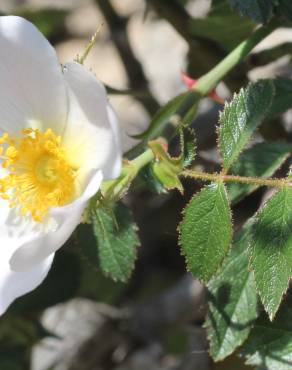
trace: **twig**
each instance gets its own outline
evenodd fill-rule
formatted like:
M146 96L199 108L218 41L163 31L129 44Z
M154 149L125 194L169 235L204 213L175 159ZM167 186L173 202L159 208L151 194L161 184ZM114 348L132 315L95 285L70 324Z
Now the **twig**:
M146 96L136 96L136 99L141 102L147 111L152 115L159 109L159 105L149 90L147 81L140 63L134 55L129 42L126 31L127 19L118 15L109 0L96 0L106 20L110 30L111 36L120 56L120 57L128 76L131 88L137 90L146 92Z
M198 49L199 47L199 52L196 53L196 59L195 57L196 65L193 67L197 68L198 62L197 58L200 58L201 64L205 71L209 69L221 60L225 56L221 48L219 48L217 44L211 40L204 37L193 36L189 31L189 25L192 19L182 5L175 1L171 0L148 0L148 1L158 14L169 22L184 39L190 44L190 48L193 49L193 48ZM190 63L192 63L192 59L191 57Z
M260 66L265 65L274 61L277 59L286 55L292 55L292 44L291 42L287 42L276 46L272 48L266 49L260 52L253 54L251 54L248 60L249 63L251 68L252 68Z
M278 188L287 187L292 187L292 183L291 179L283 178L266 178L250 177L246 177L234 175L226 175L222 173L211 173L213 174L208 173L191 170L186 170L181 173L182 176L189 177L205 181L219 181L237 183L253 185L264 186L274 187Z

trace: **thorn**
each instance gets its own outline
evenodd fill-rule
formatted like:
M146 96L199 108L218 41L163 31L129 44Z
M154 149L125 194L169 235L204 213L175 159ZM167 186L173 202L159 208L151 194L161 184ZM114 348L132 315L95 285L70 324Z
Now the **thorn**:
M181 72L181 77L183 81L188 88L189 89L191 89L197 82L197 80L195 79L193 79L187 75L183 72Z
M181 73L181 77L183 81L188 88L188 89L192 89L196 85L198 81L197 79L193 79L187 75L183 72ZM220 104L224 105L225 103L224 99L223 99L217 94L216 89L213 89L207 96Z
M218 95L215 89L214 89L208 94L208 98L209 97L218 103L223 105L225 104L225 100Z

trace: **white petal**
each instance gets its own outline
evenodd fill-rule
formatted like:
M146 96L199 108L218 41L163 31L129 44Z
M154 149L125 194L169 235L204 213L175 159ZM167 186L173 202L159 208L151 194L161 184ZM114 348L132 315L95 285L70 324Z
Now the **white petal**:
M19 215L19 210L9 208L7 201L0 199L0 315L4 313L10 304L17 298L36 288L43 280L46 276L53 260L54 254L52 254L40 263L36 265L31 269L24 272L16 272L11 270L9 262L14 252L19 246L40 234L43 228L40 224L34 223L24 218ZM0 178L3 174L4 170L0 167Z
M4 313L12 302L17 298L33 290L40 285L47 275L53 261L54 253L46 259L40 263L36 265L31 269L24 272L15 272L10 270L9 261L1 258L0 261L0 316Z
M121 172L122 161L121 160L122 147L121 140L121 128L116 114L114 110L110 104L107 105L107 110L110 124L112 129L114 133L114 137L117 150L113 150L111 154L111 158L110 162L112 163L112 166L104 169L104 177L107 178L115 178L119 176Z
M18 131L24 127L42 128L46 127L50 127L58 133L61 133L66 122L67 112L67 92L61 68L54 49L39 31L29 22L22 18L14 16L4 16L0 18L0 48L1 52L0 67L0 128L5 131L12 132Z
M64 77L67 82L69 91L69 111L67 125L64 133L63 144L68 149L70 158L75 166L84 166L85 162L88 169L94 168L102 170L104 178L106 179L118 176L120 172L122 155L120 141L120 134L118 128L118 123L115 115L109 106L104 86L88 71L82 65L72 62L65 65L64 72Z
M90 180L82 196L70 204L65 206L51 209L50 215L56 223L56 228L45 233L41 233L34 235L32 235L30 239L19 245L10 260L11 269L15 271L24 271L32 268L58 249L65 243L80 222L82 214L86 206L89 199L96 194L100 186L102 179L102 175L101 171L96 171L91 174Z
M40 224L33 223L25 218L21 217L18 209L10 209L7 201L0 199L0 260L4 260L8 261L11 257L14 252L19 246L32 238L40 233L43 228Z

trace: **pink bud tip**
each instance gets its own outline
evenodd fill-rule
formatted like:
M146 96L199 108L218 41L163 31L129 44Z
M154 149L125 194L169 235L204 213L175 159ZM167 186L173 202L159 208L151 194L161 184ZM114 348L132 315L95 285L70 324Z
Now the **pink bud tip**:
M181 77L186 86L190 89L197 83L197 80L195 79L193 79L188 76L184 73L182 71L181 76Z
M182 71L181 76L181 77L183 81L188 88L189 89L193 88L196 84L198 80L194 79L193 79L184 73ZM208 97L217 102L224 105L224 99L223 99L217 94L216 89L213 89L208 95Z

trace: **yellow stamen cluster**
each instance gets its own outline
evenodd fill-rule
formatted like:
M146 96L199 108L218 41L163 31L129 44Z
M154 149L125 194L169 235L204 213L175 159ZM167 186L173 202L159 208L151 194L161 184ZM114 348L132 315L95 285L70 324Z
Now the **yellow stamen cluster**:
M0 139L0 156L2 159L2 167L8 171L8 175L0 179L0 196L9 202L9 207L19 207L21 215L26 216L29 212L35 221L41 222L47 214L49 209L52 207L62 206L72 201L75 195L75 170L69 165L64 148L61 145L61 137L56 135L50 128L43 132L36 129L23 129L21 137L11 136L5 132Z

